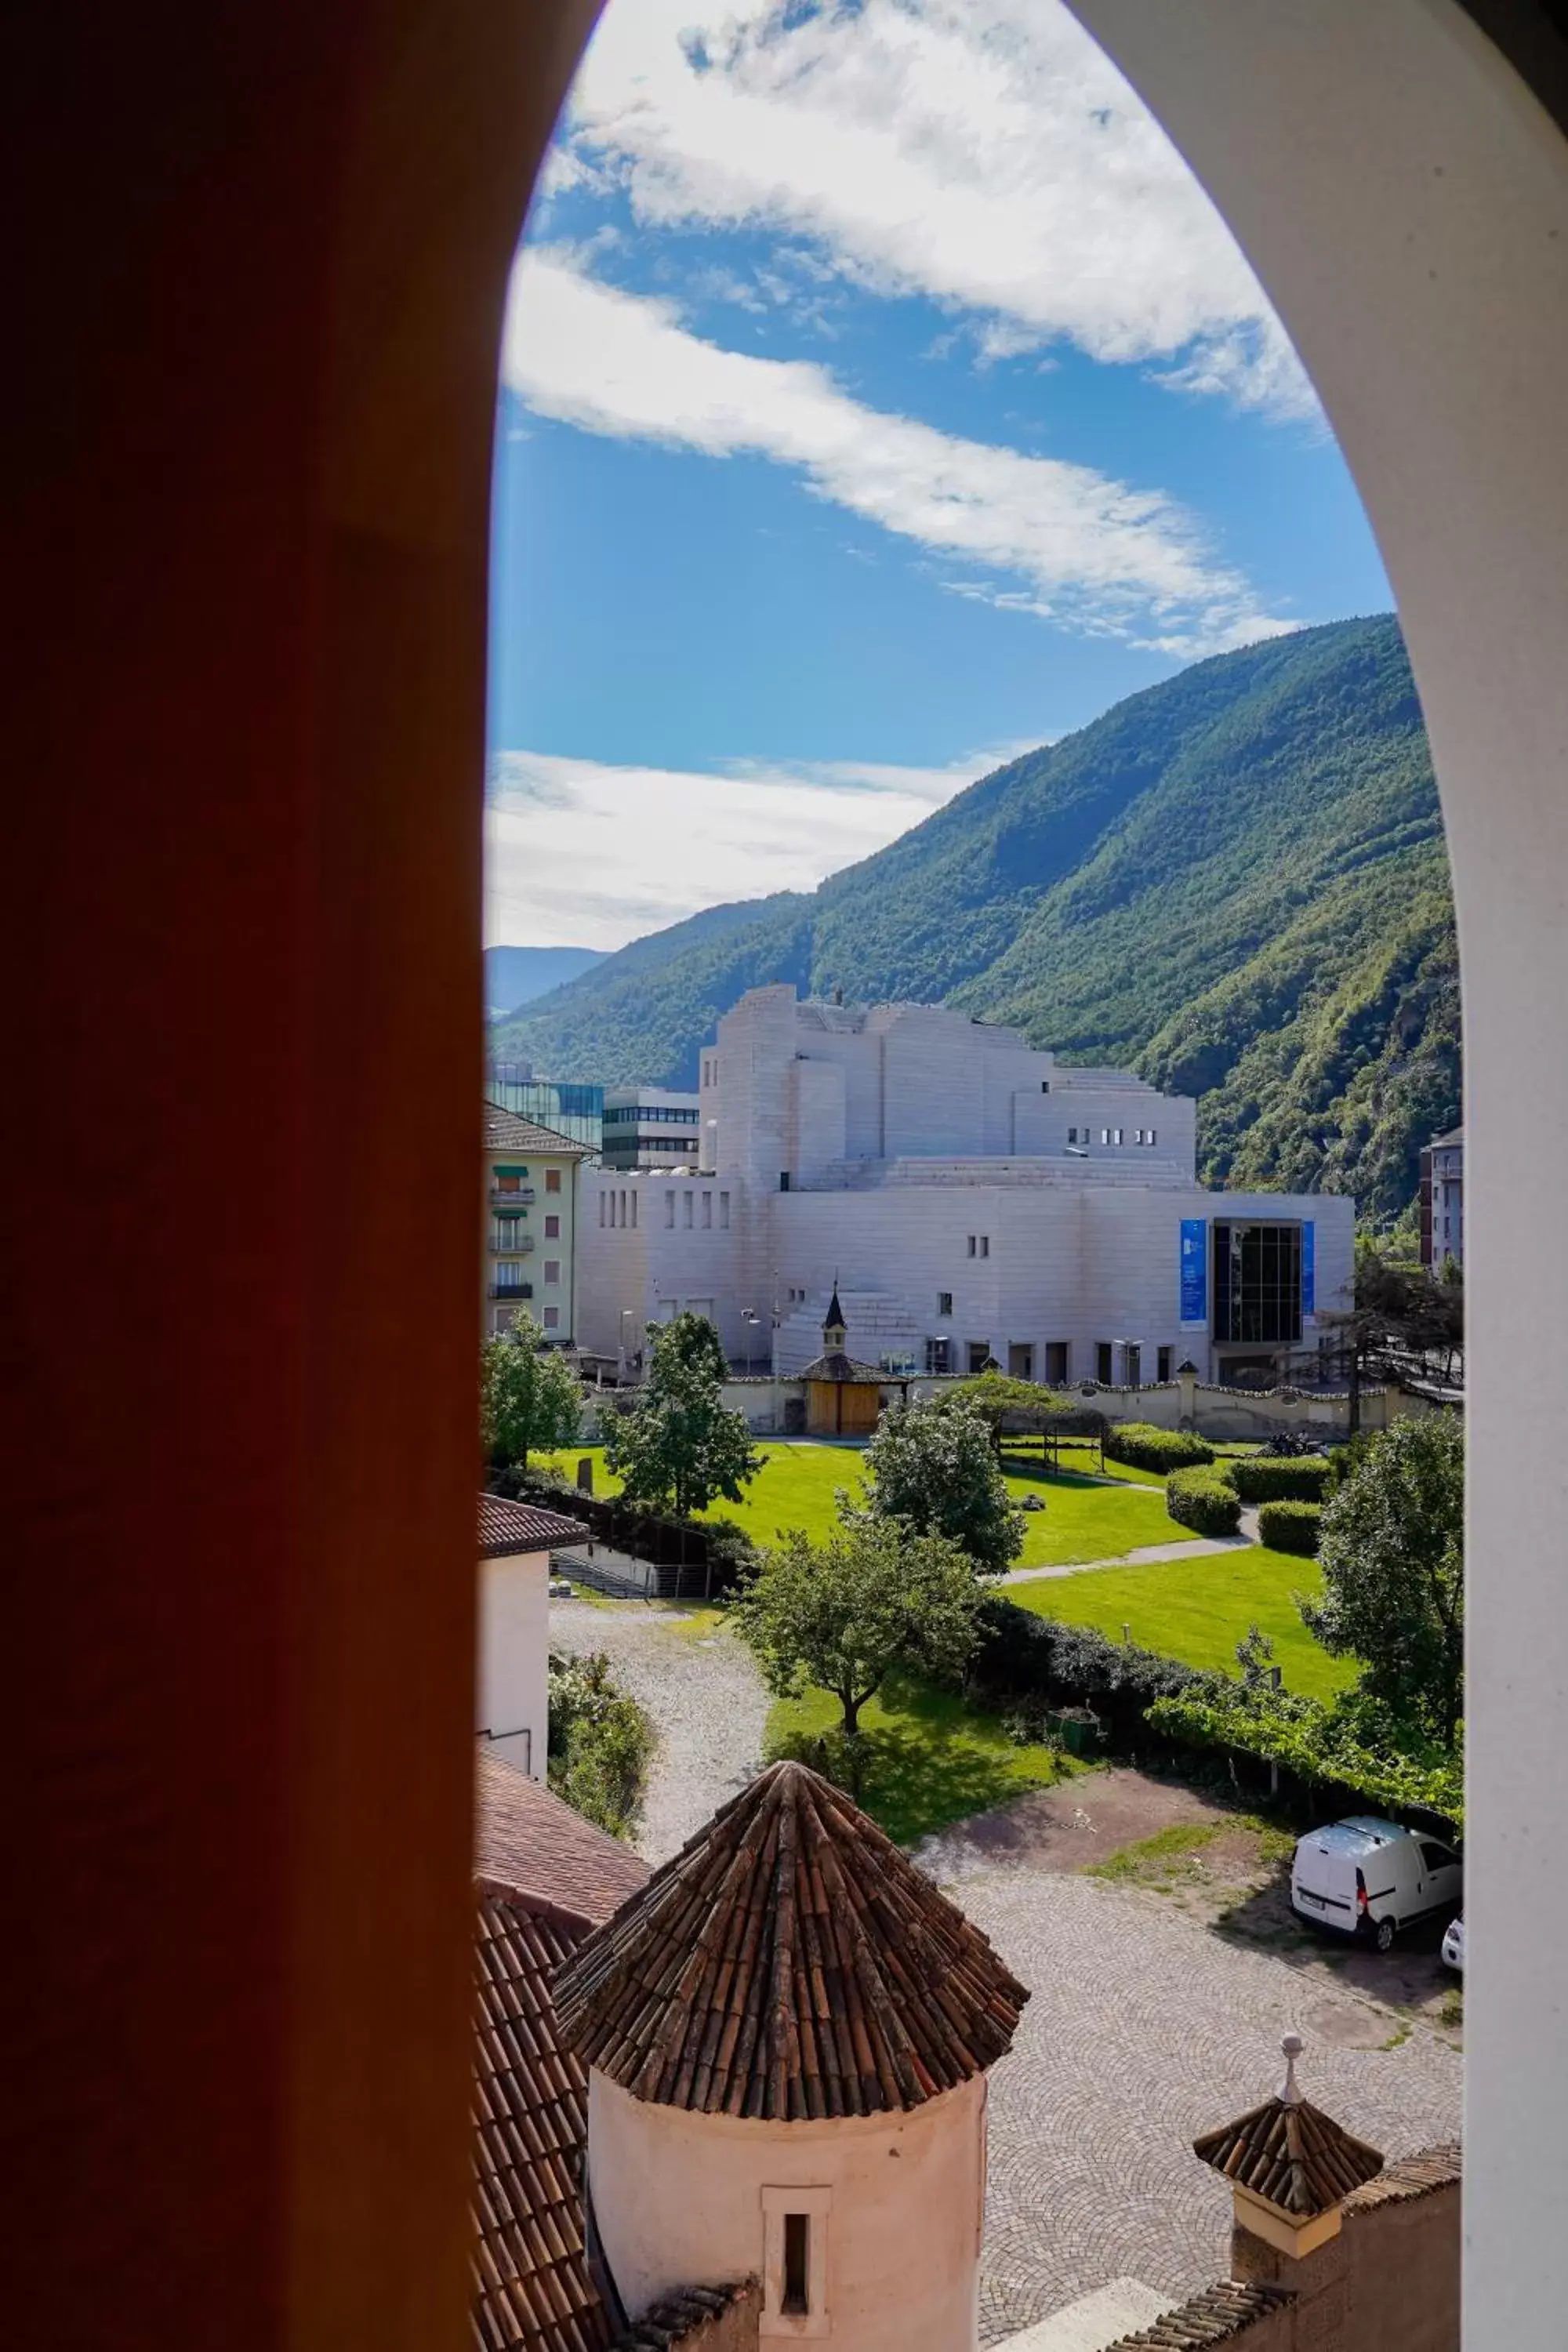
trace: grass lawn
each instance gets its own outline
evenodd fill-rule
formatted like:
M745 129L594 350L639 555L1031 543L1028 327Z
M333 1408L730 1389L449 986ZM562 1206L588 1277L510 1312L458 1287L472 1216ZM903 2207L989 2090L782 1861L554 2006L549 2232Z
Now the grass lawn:
M1121 1481L1108 1485L1072 1472L1054 1476L1033 1465L1010 1471L1006 1482L1016 1500L1036 1494L1047 1501L1046 1511L1026 1514L1025 1545L1018 1566L1056 1566L1118 1555L1134 1548L1188 1539L1165 1512L1163 1482ZM858 1448L801 1441L762 1443L763 1468L738 1505L720 1500L701 1517L734 1518L763 1547L798 1528L818 1542L831 1534L837 1520L836 1491L841 1487L858 1499L862 1492L861 1464ZM584 1453L593 1460L596 1494L614 1494L619 1484L605 1468L602 1448L587 1446L538 1458L571 1475Z
M1128 1568L1088 1570L1081 1575L1006 1587L1005 1598L1048 1618L1092 1626L1116 1639L1126 1623L1136 1644L1200 1667L1236 1671L1235 1646L1254 1622L1270 1637L1287 1689L1328 1701L1354 1680L1354 1662L1330 1657L1307 1633L1293 1605L1292 1593L1319 1590L1314 1562L1258 1546L1242 1549Z
M970 1705L958 1694L931 1687L912 1676L890 1676L882 1694L861 1710L864 1765L860 1803L895 1841L906 1846L953 1822L1037 1788L1049 1786L1079 1769L1047 1746L1015 1744L996 1716ZM767 1751L770 1758L788 1754L815 1763L814 1742L840 1722L839 1704L829 1695L812 1688L798 1700L774 1702L768 1721Z

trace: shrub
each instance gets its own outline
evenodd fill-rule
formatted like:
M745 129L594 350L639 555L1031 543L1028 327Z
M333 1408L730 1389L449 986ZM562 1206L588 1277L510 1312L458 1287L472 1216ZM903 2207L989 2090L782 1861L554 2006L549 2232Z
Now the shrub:
M1226 1465L1224 1474L1243 1502L1258 1505L1275 1501L1321 1502L1331 1486L1332 1475L1330 1463L1322 1456L1304 1456L1289 1459L1258 1456L1236 1456Z
M1462 1829L1464 1802L1462 1766L1456 1762L1410 1757L1371 1745L1365 1714L1352 1696L1329 1708L1313 1699L1215 1677L1205 1689L1192 1688L1154 1699L1148 1712L1151 1727L1180 1741L1269 1763L1289 1774L1306 1790L1373 1804L1381 1810L1424 1811Z
M1173 1520L1205 1537L1219 1538L1236 1534L1239 1524L1241 1503L1234 1488L1218 1474L1204 1467L1173 1471L1166 1480L1167 1512Z
M1154 1697L1209 1687L1216 1676L1133 1644L1118 1643L1094 1629L1043 1618L997 1596L986 1596L978 1613L979 1643L970 1672L971 1684L1004 1709L1018 1713L1025 1721L1043 1727L1044 1710L1068 1705L1089 1704L1104 1723L1113 1746L1131 1744L1142 1729L1146 1708Z
M551 1654L549 1661L548 1782L553 1791L582 1815L617 1838L629 1840L638 1816L654 1742L652 1725L643 1709L615 1685L604 1653L579 1657Z
M1104 1453L1114 1461L1163 1474L1186 1466L1211 1464L1215 1458L1214 1446L1191 1433L1165 1430L1149 1423L1130 1423L1107 1426L1104 1438Z
M1264 1545L1277 1550L1309 1557L1316 1557L1322 1506L1314 1502L1287 1499L1263 1503L1258 1513L1259 1538Z

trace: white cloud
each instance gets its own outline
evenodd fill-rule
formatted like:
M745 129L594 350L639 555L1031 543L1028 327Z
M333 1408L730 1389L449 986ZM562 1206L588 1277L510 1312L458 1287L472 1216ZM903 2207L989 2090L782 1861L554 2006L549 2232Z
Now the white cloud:
M1130 87L1058 0L883 0L789 16L769 0L705 15L700 0L610 0L570 98L566 135L572 153L620 178L643 225L752 226L808 240L839 274L887 294L918 292L980 318L980 348L993 356L1062 337L1101 362L1161 362L1160 382L1286 415L1316 415L1315 398L1265 295L1207 196Z
M626 766L518 751L500 752L493 765L486 832L486 940L612 948L710 906L784 889L810 889L827 875L876 851L919 822L969 782L1029 746L1007 745L946 767L930 769L858 761L733 762L721 773L705 773Z
M503 350L503 376L536 412L605 436L654 440L721 457L752 453L800 468L813 492L902 538L1027 582L1030 605L1060 625L1120 635L1138 645L1213 651L1290 626L1262 612L1246 578L1215 559L1194 519L1158 490L1138 490L1084 467L947 435L917 421L856 403L818 363L772 360L722 349L682 329L670 304L617 290L586 277L565 249L531 247L520 257L513 277ZM1016 588L994 593L1017 602Z

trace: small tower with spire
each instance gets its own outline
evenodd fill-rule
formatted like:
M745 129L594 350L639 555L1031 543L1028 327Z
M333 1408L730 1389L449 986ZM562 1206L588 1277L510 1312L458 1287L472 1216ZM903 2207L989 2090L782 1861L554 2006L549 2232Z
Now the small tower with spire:
M824 1355L847 1353L847 1325L839 1298L836 1274L832 1294L823 1327Z
M1295 2071L1304 2046L1299 2034L1288 2033L1282 2042L1285 2075L1275 2096L1234 2122L1193 2142L1197 2158L1231 2183L1234 2200L1233 2264L1258 2242L1297 2263L1340 2233L1342 2200L1383 2170L1384 2155L1355 2137L1302 2097ZM1237 2276L1258 2276L1259 2263L1251 2260L1236 2268ZM1265 2262L1261 2267L1269 2276L1283 2276L1277 2263Z
M763 1771L569 1958L555 1980L559 2025L589 2073L587 2199L600 2251L620 2305L633 2324L678 2286L762 2281L759 2336L826 2337L856 2352L973 2352L978 2342L980 2227L984 2190L986 2069L1008 2049L1027 1995L982 1934L844 1794L801 1764L786 1759Z

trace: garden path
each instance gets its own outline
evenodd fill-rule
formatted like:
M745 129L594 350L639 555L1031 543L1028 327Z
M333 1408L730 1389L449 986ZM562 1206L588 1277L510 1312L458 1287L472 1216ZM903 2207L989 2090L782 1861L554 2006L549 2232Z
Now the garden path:
M576 1654L605 1652L619 1685L647 1710L658 1738L635 1847L654 1866L676 1853L759 1769L770 1699L750 1654L727 1629L700 1630L703 1622L685 1612L637 1602L597 1607L584 1601L558 1600L550 1608L550 1646Z
M1259 1540L1257 1507L1242 1507L1240 1534L1224 1538L1190 1538L1151 1546L1138 1547L1125 1552L1094 1559L1050 1566L1023 1567L1006 1571L997 1581L1002 1585L1037 1581L1049 1578L1072 1576L1095 1570L1139 1565L1189 1559L1245 1549Z

